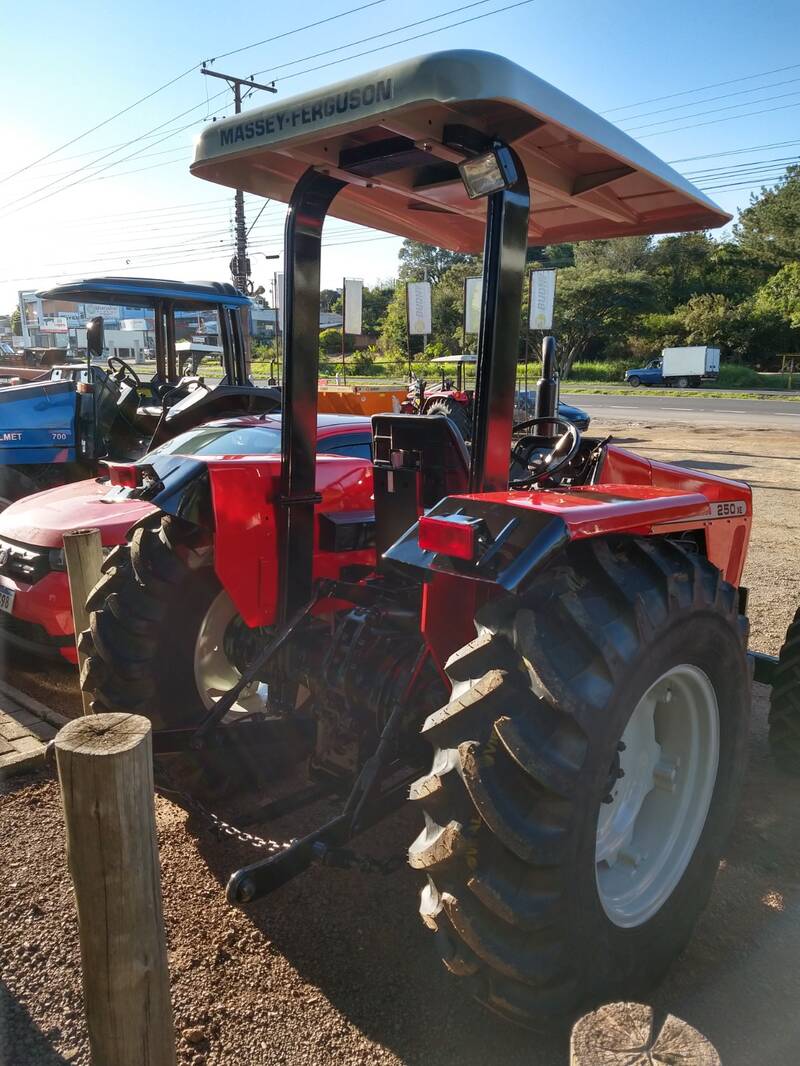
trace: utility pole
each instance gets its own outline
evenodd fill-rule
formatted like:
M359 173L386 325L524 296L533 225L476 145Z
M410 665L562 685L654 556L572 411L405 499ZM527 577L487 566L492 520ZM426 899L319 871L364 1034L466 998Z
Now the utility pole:
M230 265L234 285L243 293L249 295L251 287L250 276L250 264L247 255L247 234L244 207L243 190L237 189L235 193L235 219L236 251ZM235 114L241 114L242 97L241 86L245 86L273 93L277 92L276 86L258 83L251 79L240 78L209 69L204 65L201 69L202 74L225 80L232 89L234 94Z

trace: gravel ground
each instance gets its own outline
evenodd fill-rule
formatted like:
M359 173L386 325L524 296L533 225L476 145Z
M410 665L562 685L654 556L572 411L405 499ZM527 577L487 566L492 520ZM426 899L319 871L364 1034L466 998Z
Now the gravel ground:
M416 912L417 877L405 867L388 876L316 868L244 912L228 908L221 891L229 871L253 859L253 852L234 841L218 839L206 824L160 797L156 807L180 1062L196 1066L324 1063L563 1066L568 1056L564 1036L544 1038L510 1028L460 997L456 983L441 971ZM653 1003L684 1018L712 1039L727 1066L794 1063L800 1041L800 975L796 963L800 950L800 782L777 773L766 749L766 690L756 685L750 766L743 805L708 908L692 942L657 993ZM51 1066L89 1063L82 1008L76 919L66 870L57 785L46 773L0 785L0 867L4 872L0 902L0 1066ZM752 646L775 652L800 596L796 564L800 539L798 442L788 434L682 427L679 436L660 427L609 425L620 442L656 457L672 459L750 481L756 492L756 518L745 580L751 589ZM16 665L9 680L66 713L78 709L72 674L57 670L42 674L25 662ZM362 838L367 853L384 858L403 848L418 830L414 813L403 811ZM324 805L269 827L275 837L297 835L331 810Z

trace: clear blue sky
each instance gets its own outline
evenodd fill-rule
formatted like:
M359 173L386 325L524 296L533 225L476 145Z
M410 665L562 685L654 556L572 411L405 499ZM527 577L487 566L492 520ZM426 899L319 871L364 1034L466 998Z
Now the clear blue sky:
M355 14L276 40L280 35L369 1L345 0L289 5L242 2L235 6L198 2L111 5L78 0L69 6L46 0L31 8L4 0L0 15L4 48L0 71L0 178L39 157L204 59L268 38L273 42L216 61L218 70L276 80L284 98L416 54L454 47L478 47L504 54L618 123L668 161L796 139L788 146L675 164L685 174L725 167L726 175L698 174L697 184L732 184L729 167L741 166L741 186L709 192L728 211L746 203L757 178L771 179L785 159L800 157L800 5L796 0L767 0L758 5L734 0L645 0L533 2L459 26L451 25L516 2L496 0L456 7L456 0L386 0ZM225 85L193 71L151 100L0 186L0 310L13 306L17 288L35 287L57 277L124 271L158 276L227 278L230 249L230 196L188 175L192 137L209 113L229 113L228 96L204 103ZM367 233L333 220L323 264L323 284L336 285L344 274L371 281L394 274L399 240L356 242ZM283 207L270 204L253 230L253 251L279 251ZM295 61L450 10L452 14L388 36L302 62ZM253 257L255 281L266 283L276 265ZM732 83L646 104L640 102L728 80ZM163 129L127 148L113 148L162 124ZM253 220L261 204L254 198L248 200L248 219ZM792 68L746 80L734 80L783 67ZM757 173L751 168L768 160L779 161ZM79 183L55 196L52 191L69 182ZM307 70L333 60L344 60L321 70ZM418 33L419 40L390 45Z

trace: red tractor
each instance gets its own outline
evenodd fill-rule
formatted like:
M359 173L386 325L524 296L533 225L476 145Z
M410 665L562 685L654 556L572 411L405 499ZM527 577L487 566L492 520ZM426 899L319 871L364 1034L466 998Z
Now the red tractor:
M230 710L249 685L268 685L270 728L303 728L311 784L348 795L339 815L283 850L230 875L228 899L244 906L317 862L344 862L352 838L409 798L420 811L421 830L408 855L422 876L420 913L447 968L470 994L511 1020L538 1027L603 998L638 998L680 952L709 896L744 777L750 703L745 590L740 587L752 516L750 488L742 483L647 460L560 419L554 345L548 340L534 418L511 430L527 245L701 229L723 225L729 217L683 178L616 128L528 72L497 56L445 51L216 123L200 137L192 171L201 178L287 202L283 455L194 457L161 472L139 464L136 483L161 512L106 561L106 575L92 595L84 681L99 707L149 713L154 692L180 658L196 654L164 621L196 610L209 580L226 591L240 618L216 638L240 658L240 680L210 706L173 694L153 733L156 753L202 753L249 735L256 722L231 720ZM470 450L450 419L398 413L373 416L374 520L352 459L316 457L320 254L327 214L485 258Z

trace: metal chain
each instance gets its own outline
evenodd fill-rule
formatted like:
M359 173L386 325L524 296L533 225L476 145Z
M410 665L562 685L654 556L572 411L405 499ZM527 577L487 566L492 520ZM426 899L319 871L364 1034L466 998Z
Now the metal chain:
M227 822L218 815L208 809L198 800L190 794L176 787L171 781L169 786L156 782L156 789L172 799L177 798L181 805L195 813L199 814L212 824L220 836L228 836L250 846L272 852L278 852L289 848L293 841L277 841L259 836Z

